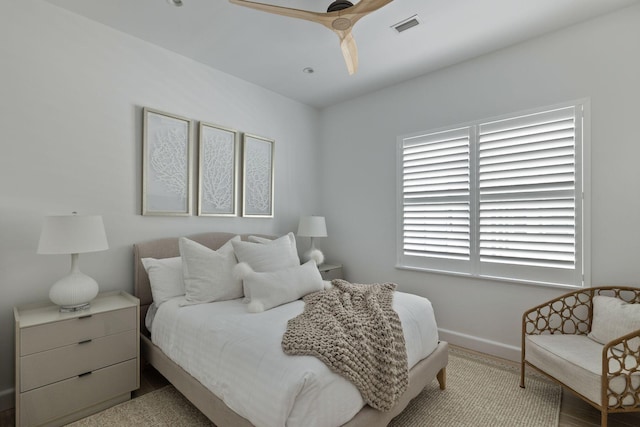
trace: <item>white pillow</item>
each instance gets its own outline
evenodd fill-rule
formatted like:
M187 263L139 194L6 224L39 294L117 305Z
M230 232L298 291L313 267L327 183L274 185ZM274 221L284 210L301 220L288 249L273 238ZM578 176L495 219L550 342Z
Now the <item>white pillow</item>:
M161 259L149 258L142 258L141 261L148 275L154 304L158 307L164 302L176 296L181 296L185 294L185 285L183 280L182 263L181 257L174 257Z
M591 339L602 344L606 344L614 339L619 338L627 334L640 329L640 304L630 304L615 297L595 296L593 299L593 315L591 331L587 336ZM640 343L640 339L634 339L630 341L631 349L636 352Z
M232 244L241 239L236 235L216 251L184 237L179 239L180 252L183 259L183 273L186 295L186 305L212 302L239 298L243 296L242 281L233 277L233 269L237 263L233 250Z
M295 237L292 232L274 240L264 239L265 243L260 243L237 241L232 242L235 254L239 262L247 262L253 270L257 272L262 272L273 271L301 265L295 246ZM257 237L253 236L254 240Z
M310 293L323 290L324 286L322 278L314 261L312 260L304 264L297 266L270 272L250 272L244 276L244 283L245 289L250 289L251 301L248 306L248 311L256 313L296 300Z
M299 265L300 261L297 249L296 239L294 233L290 232L286 235L280 238L288 237L290 245L291 257L297 260L297 265ZM248 239L249 242L268 244L274 241L273 239L266 238L258 236L249 236Z

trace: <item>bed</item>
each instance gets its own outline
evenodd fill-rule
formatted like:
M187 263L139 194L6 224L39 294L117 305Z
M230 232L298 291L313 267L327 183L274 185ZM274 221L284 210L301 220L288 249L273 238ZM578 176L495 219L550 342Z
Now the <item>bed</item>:
M179 318L192 319L202 325L221 325L225 323L220 316L230 316L237 323L254 332L253 340L271 335L277 339L278 334L282 335L283 321L277 316L292 317L303 310L303 301L295 301L261 313L259 317L243 311L241 299L179 308L181 302L179 298L163 304L157 311L153 325L154 341L160 341L160 346L152 341L150 331L146 328L147 311L154 308L149 278L141 260L145 258L165 259L180 256L178 238L165 238L134 245L134 291L140 302L141 356L164 376L205 415L219 427L238 426L273 425L266 414L256 423L256 415L249 412L258 402L249 401L254 397L248 397L246 406L227 391L227 384L222 384L206 372L201 371L203 365L216 366L217 361L193 357L193 361L173 361L176 357L173 353L188 346L198 347L198 342L208 341L203 338L189 341L183 325L173 327ZM284 421L274 415L273 421L274 425L312 425L307 422L302 423L306 417L315 421L317 425L336 426L386 426L392 418L401 413L411 400L428 384L437 378L441 388L445 388L445 375L448 358L448 343L437 340L437 330L435 341L431 344L417 344L418 350L409 350L409 338L407 344L409 359L415 359L409 365L409 385L390 411L379 411L361 402L344 383L350 383L342 378L330 382L340 384L340 392L352 397L348 399L335 399L354 401L356 408L345 409L334 416L347 418L337 422L335 418L319 416L333 411L314 409L314 405L331 404L330 398L305 397L306 390L301 390L292 405L293 409L287 408ZM220 231L188 236L191 240L215 250L237 235ZM293 356L279 355L272 352L274 358L290 357L289 362L292 371L306 358L321 375L314 372L309 377L329 378L334 373L312 356ZM273 380L273 375L284 375L285 371L277 374L275 369L254 370L250 381L259 381L260 374L267 373L265 381ZM263 395L269 395L269 388L274 385L252 382L253 387L260 388ZM404 328L406 313L412 310L419 317L422 310L411 306L400 313ZM165 332L173 328L177 330L176 338L171 341ZM271 397L274 403L287 400L278 396L274 393ZM397 300L416 298L400 295ZM259 355L253 355L257 360L268 359ZM321 383L311 388L323 388L325 383ZM225 348L237 343L219 344ZM189 351L181 351L189 356L193 353L189 347ZM241 235L241 239L246 241L249 235ZM427 328L436 328L434 323ZM420 351L427 353L422 358ZM256 323L254 319L263 319ZM166 336L163 343L161 336Z

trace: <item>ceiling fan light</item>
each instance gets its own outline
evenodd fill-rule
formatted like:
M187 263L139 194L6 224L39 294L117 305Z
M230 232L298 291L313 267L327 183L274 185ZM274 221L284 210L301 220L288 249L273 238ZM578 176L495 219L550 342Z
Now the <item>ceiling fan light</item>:
M174 6L179 7L183 6L183 1L181 0L167 0L167 3Z
M331 24L333 29L344 31L348 29L352 26L352 21L347 18L341 17L334 19Z

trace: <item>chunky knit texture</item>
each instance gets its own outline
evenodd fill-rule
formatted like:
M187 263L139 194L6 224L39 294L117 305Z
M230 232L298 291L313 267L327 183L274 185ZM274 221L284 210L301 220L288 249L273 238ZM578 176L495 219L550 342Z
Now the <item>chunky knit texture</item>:
M392 309L393 293L397 285L392 283L367 285L350 283L343 280L333 280L331 289L310 294L304 297L305 307L303 313L289 321L282 342L284 353L291 355L310 355L319 358L333 371L351 381L359 390L367 404L381 411L389 411L408 386L408 371L406 347L399 315Z

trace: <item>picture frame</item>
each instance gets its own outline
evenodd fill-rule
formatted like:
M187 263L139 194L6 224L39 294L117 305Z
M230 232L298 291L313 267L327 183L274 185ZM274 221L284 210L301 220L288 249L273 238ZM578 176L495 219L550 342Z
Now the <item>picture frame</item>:
M235 130L200 121L199 125L198 150L198 216L237 216L239 169L239 133Z
M242 181L243 185L242 198L242 217L274 217L274 163L275 141L267 138L249 134L243 134L242 141Z
M187 216L192 214L192 162L193 124L190 119L150 108L143 107L143 162L142 193L142 215L154 215Z

